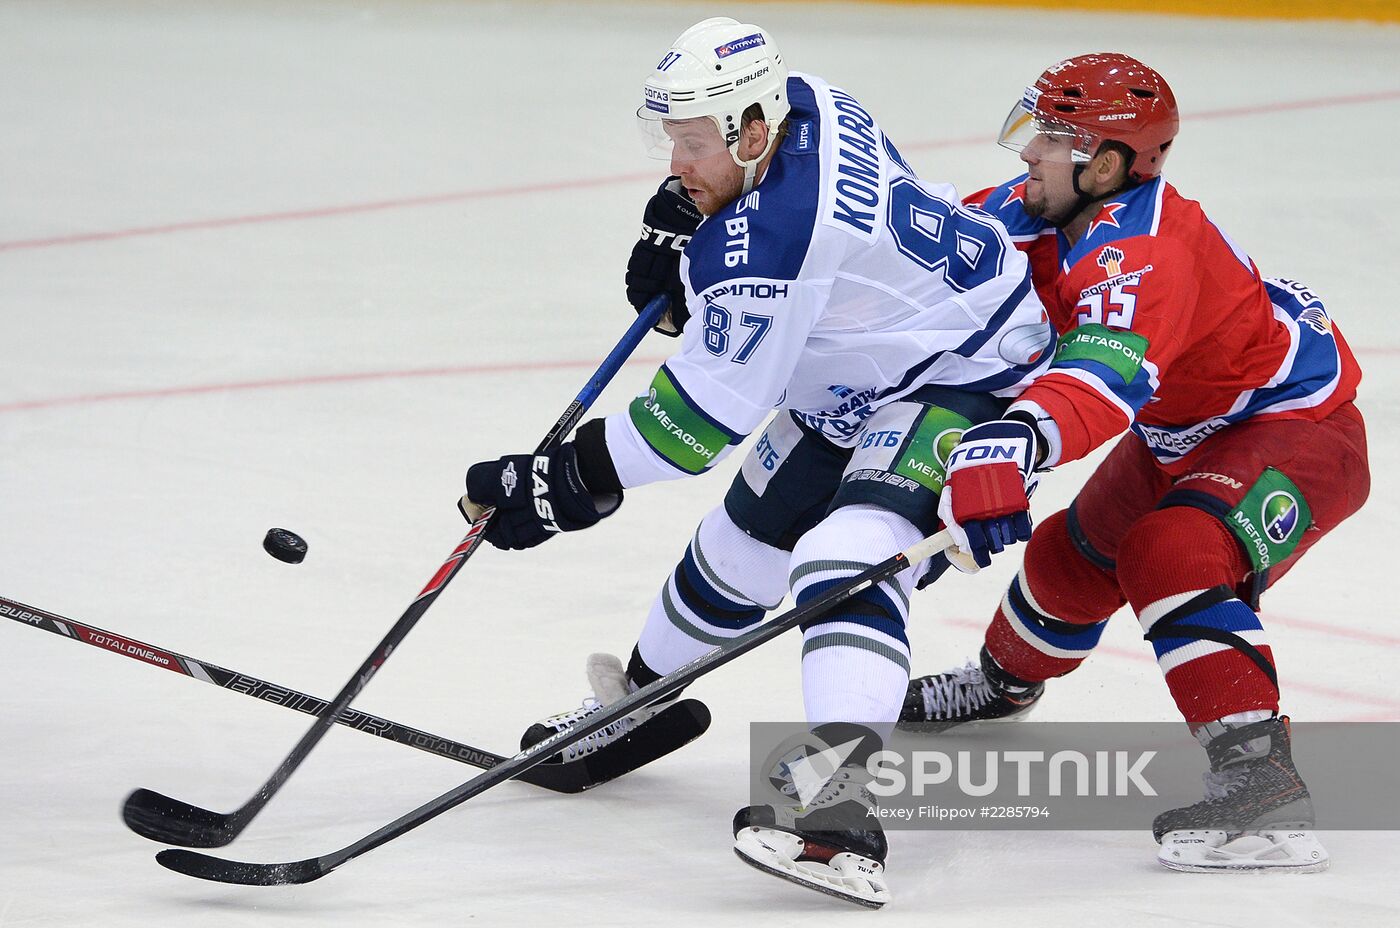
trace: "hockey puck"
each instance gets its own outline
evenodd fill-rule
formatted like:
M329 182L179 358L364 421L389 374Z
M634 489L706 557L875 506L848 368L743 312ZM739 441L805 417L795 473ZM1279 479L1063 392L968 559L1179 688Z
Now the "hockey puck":
M307 542L297 534L288 530L280 528L273 528L268 530L263 542L264 549L273 557L284 562L294 564L302 562L308 551Z

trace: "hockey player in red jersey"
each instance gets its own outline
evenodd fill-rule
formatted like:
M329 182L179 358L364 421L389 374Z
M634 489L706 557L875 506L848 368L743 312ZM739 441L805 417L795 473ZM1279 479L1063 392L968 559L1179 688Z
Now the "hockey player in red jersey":
M1038 470L1078 459L1128 429L1069 506L1036 526L1021 568L992 619L978 663L911 681L900 725L914 730L938 730L971 721L1017 717L1041 697L1046 680L1072 672L1094 650L1109 616L1128 603L1143 627L1179 709L1210 758L1206 802L1161 814L1153 825L1161 862L1177 869L1323 869L1328 857L1311 833L1310 795L1291 761L1288 719L1279 716L1279 679L1257 601L1310 547L1362 505L1370 489L1365 430L1354 400L1361 371L1319 297L1296 281L1263 278L1248 255L1160 175L1179 126L1172 90L1157 72L1124 54L1090 54L1062 61L1046 70L1013 108L999 142L1019 152L1027 173L967 199L1001 220L1031 259L1033 281L1060 335L1053 365L1008 407L1005 429L1034 448ZM939 513L983 563L1002 546L1004 526L1028 520L1024 478L1013 463L984 463L951 475Z

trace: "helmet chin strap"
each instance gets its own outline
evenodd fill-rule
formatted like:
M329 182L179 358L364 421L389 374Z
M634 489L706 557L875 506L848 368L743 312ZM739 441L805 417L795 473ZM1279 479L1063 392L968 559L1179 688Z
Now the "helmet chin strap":
M1094 196L1087 193L1080 186L1081 176L1088 166L1088 162L1074 165L1072 176L1072 186L1077 196L1076 201L1066 217L1061 221L1047 220L1057 228L1063 228L1084 212L1091 205L1109 199L1136 185L1131 179L1130 171L1134 158L1129 158L1126 165L1124 181L1118 187L1099 196Z
M1083 213L1089 206L1112 198L1131 186L1131 182L1126 182L1118 187L1106 193L1096 196L1087 193L1080 187L1080 179L1088 164L1075 164L1072 175L1072 186L1078 197L1066 216L1060 220L1048 220L1052 226L1062 229Z
M1062 228L1081 214L1096 198L1083 191L1080 185L1080 179L1087 166L1086 164L1076 164L1073 169L1072 176L1072 186L1077 196L1075 203L1062 220L1051 222L1058 228Z
M769 135L768 140L762 152L753 159L746 161L741 159L738 152L742 142L742 138L734 143L729 149L733 160L744 172L743 186L740 196L744 196L751 192L756 181L756 175L758 166L772 151L780 133L769 126Z
M756 160L743 163L744 177L741 195L746 195L751 192L755 182L755 176L758 162Z

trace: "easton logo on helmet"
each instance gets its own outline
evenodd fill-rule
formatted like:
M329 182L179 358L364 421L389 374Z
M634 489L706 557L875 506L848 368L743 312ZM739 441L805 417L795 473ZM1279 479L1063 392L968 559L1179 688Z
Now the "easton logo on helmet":
M1266 534L1275 544L1282 544L1289 539L1299 524L1299 507L1292 495L1284 491L1277 491L1266 496L1261 508L1261 519Z

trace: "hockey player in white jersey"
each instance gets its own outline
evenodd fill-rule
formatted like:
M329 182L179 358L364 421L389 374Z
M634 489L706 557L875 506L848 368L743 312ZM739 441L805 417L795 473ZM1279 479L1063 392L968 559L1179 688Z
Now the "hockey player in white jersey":
M814 76L789 72L772 36L758 26L718 17L686 29L646 78L638 116L655 153L669 159L672 174L649 203L627 276L629 298L639 307L659 291L673 294L667 327L682 334L678 348L628 409L582 425L571 442L541 456L511 455L472 466L466 479L470 499L497 511L485 538L498 547L521 549L593 524L617 510L626 489L706 473L772 415L721 504L705 517L652 606L628 665L591 662L590 676L599 700L648 683L755 626L789 591L800 605L935 531L948 454L961 439L1000 442L996 421L1010 400L1047 365L1054 333L1030 282L1028 264L997 220L962 205L952 186L920 181L860 101ZM822 794L801 806L750 805L735 817L736 850L749 864L804 885L874 907L887 901L884 836L870 808L863 763L899 714L909 674L909 596L930 565L922 564L849 600L803 629L802 674L807 723L824 743L859 745ZM978 560L1029 534L1029 525L1008 525L968 542ZM597 709L592 698L582 708L542 721L525 735L537 741ZM583 751L620 736L641 720L604 731ZM1017 449L1017 461L1028 471L1030 449Z

